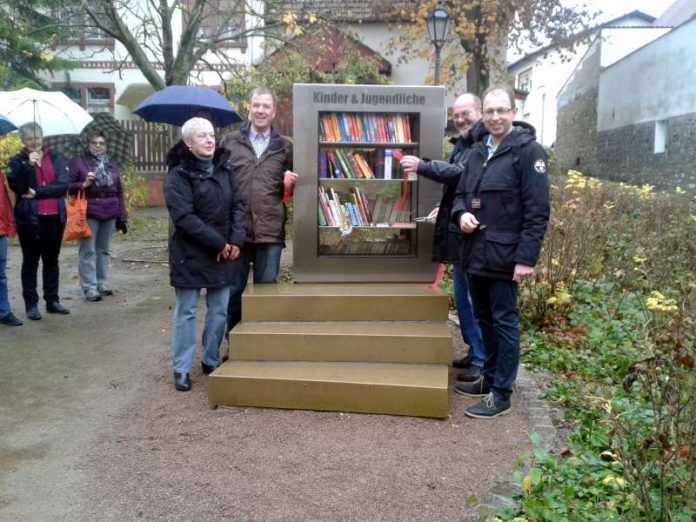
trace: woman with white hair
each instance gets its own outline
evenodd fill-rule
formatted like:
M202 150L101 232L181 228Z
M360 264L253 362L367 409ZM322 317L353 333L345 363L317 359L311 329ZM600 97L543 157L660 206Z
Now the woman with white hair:
M182 138L167 154L168 175L165 185L165 200L175 229L170 246L170 283L175 288L176 304L173 316L173 336L172 341L174 384L178 391L188 391L191 387L190 375L195 352L196 338L196 317L201 289L205 288L207 309L202 340L201 368L204 374L210 374L220 363L219 349L226 330L229 290L233 275L233 263L238 257L245 237L244 220L244 203L235 186L228 150L216 147L214 131L211 122L202 118L192 118L182 126Z

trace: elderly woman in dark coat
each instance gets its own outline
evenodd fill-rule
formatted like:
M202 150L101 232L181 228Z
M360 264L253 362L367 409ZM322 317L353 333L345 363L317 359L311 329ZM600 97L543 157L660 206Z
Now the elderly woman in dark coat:
M59 257L66 218L64 197L68 188L68 171L62 156L43 145L43 130L38 124L31 122L21 126L18 133L25 148L10 160L7 169L7 182L16 195L14 214L16 226L23 257L21 273L22 289L27 318L34 321L42 318L38 308L39 299L37 284L39 262L42 261L43 293L47 312L53 314L69 314L69 310L59 302Z
M245 237L244 220L244 203L234 184L228 150L216 147L214 130L210 122L202 118L192 118L182 126L182 140L174 146L167 156L169 172L165 186L165 198L174 229L170 247L170 278L176 294L176 305L173 316L173 338L172 343L175 389L185 392L191 388L190 374L196 346L196 318L200 291L205 287L207 310L202 340L203 348L201 363L203 373L210 374L220 363L219 349L226 330L226 318L230 287L233 277L233 263L238 257Z
M127 231L127 217L119 170L116 164L108 158L105 135L99 131L89 136L86 153L72 160L69 167L70 182L68 191L73 195L84 189L87 200L87 220L93 235L80 241L79 252L79 265L78 269L81 287L88 301L98 301L105 295L113 294L108 282L111 239L115 228L124 233Z

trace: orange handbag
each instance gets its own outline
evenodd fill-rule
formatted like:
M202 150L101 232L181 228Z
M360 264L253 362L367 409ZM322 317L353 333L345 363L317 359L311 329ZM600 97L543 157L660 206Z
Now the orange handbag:
M76 196L66 198L66 210L67 214L66 225L64 230L63 241L68 241L84 239L92 237L92 232L87 222L87 200L84 191L80 190Z

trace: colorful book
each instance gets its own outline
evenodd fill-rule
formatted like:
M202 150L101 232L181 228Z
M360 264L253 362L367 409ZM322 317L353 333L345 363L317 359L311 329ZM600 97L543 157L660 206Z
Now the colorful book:
M322 149L319 153L319 178L325 178L330 177L328 174L328 161L327 152Z
M392 179L392 165L393 151L390 149L384 149L384 171L383 179L388 180Z
M336 157L346 178L356 178L357 176L352 171L348 160L343 150L339 149L336 149L335 152Z

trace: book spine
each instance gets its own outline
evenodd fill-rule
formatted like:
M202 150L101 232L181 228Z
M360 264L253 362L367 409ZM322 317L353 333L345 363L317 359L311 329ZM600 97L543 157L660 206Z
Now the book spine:
M328 160L326 151L323 150L319 152L319 178L325 178L329 177L328 174Z
M363 203L363 207L365 211L367 220L369 224L374 225L374 220L373 216L368 199L364 192L360 192L360 197Z
M355 159L359 166L362 172L364 177L368 179L374 178L374 173L371 168L365 157L361 154L355 151L354 155Z
M352 152L345 152L345 156L352 171L355 175L354 178L361 178L365 177Z
M355 174L351 171L349 163L345 155L344 151L340 150L341 149L336 149L335 154L337 158L343 172L346 178L356 178Z
M392 179L392 165L393 151L390 149L384 149L384 174L383 179L388 180Z

